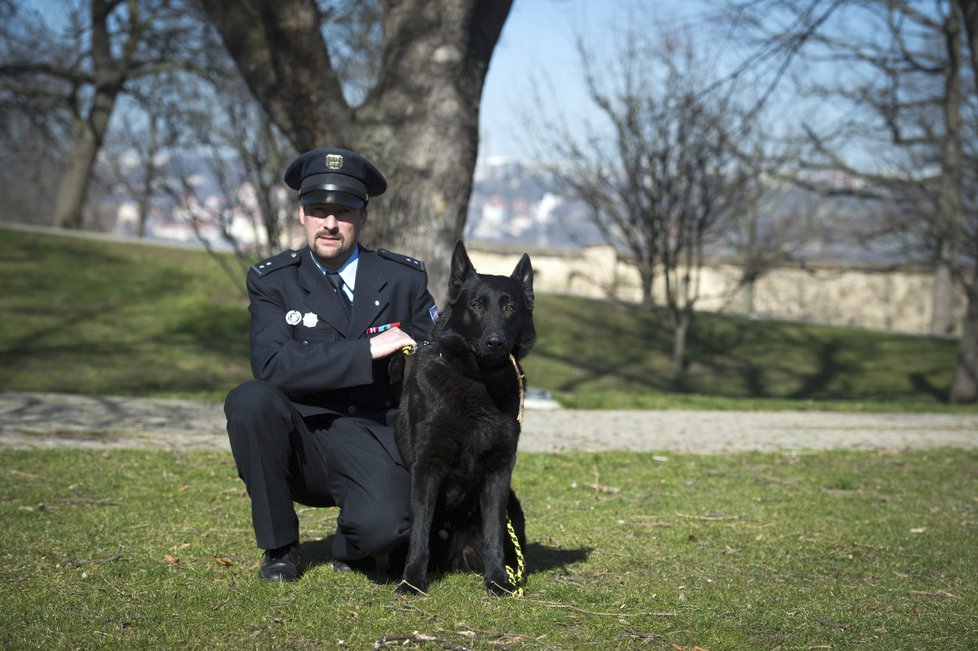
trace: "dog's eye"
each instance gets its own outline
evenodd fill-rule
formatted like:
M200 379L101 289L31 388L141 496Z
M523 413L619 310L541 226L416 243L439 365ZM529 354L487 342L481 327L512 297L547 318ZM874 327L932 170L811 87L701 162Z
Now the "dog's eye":
M477 301L473 301L470 305L470 309L471 309L475 311L480 311L482 310L482 306L481 302Z
M512 312L516 310L516 305L513 303L507 303L502 308L504 312Z

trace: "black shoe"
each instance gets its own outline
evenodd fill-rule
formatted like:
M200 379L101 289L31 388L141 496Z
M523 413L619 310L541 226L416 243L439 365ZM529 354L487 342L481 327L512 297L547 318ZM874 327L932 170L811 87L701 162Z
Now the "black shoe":
M298 544L294 543L284 547L272 550L266 550L262 564L258 572L258 580L270 582L289 582L296 581L299 577L298 567L301 556L301 552Z
M336 560L333 561L333 569L337 572L354 572L352 571L367 572L373 570L376 566L376 560L372 557L367 556L361 559L344 561Z

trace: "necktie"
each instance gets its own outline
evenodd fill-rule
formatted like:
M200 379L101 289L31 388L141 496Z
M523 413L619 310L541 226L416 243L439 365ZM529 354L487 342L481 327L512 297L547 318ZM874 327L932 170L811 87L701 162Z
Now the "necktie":
M336 294L338 295L348 314L351 312L352 304L347 294L344 290L344 284L342 279L338 273L334 272L326 272L326 278L332 286Z

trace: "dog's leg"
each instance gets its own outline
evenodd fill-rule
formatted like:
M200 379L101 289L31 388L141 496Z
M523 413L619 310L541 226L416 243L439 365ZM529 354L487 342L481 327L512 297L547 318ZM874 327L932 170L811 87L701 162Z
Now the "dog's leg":
M506 467L487 475L481 497L481 505L483 529L483 544L485 556L485 586L490 593L500 596L512 594L517 588L509 581L505 568L504 561L503 538L505 530L506 507L510 491L511 467Z
M429 540L434 511L442 480L442 475L429 468L422 469L416 463L411 472L410 502L411 524L408 554L401 583L397 587L397 592L403 594L425 594L428 588L427 569L430 555Z

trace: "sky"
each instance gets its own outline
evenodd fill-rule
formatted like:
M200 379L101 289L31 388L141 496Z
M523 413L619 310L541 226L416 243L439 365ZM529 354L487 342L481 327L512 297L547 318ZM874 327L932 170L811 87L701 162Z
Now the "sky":
M515 0L493 54L483 90L480 118L480 163L496 157L520 160L531 158L529 151L533 132L520 123L520 111L529 104L534 84L541 84L547 78L544 110L578 113L589 105L581 78L578 55L574 43L576 34L580 34L597 49L608 46L614 38L613 25L635 5L647 5L653 9L655 18L673 26L694 25L706 15L704 7L709 0L581 0Z
M495 158L529 160L533 158L532 146L534 132L521 122L520 115L531 107L535 85L542 89L543 111L570 116L572 120L593 115L582 81L575 37L580 34L596 53L614 46L617 26L636 9L653 20L672 29L690 26L700 36L712 31L711 17L724 5L720 0L514 0L491 60L483 91L480 113L480 163ZM57 17L58 12L45 11L58 6L65 0L29 0L28 4ZM649 30L657 29L655 24L649 24Z

